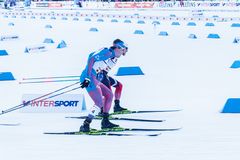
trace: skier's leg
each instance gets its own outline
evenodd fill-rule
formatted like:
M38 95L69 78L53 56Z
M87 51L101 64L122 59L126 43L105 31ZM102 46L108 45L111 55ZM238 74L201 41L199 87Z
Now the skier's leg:
M121 107L120 102L120 100L122 92L123 85L118 81L115 79L111 77L109 77L109 79L111 86L115 88L114 97L115 98L114 103L114 112L118 112L128 110L125 108Z

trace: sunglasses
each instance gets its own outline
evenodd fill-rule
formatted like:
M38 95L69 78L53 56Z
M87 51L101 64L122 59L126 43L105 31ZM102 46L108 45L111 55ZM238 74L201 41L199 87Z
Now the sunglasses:
M126 47L121 47L119 46L116 48L120 49L124 49L128 50L128 47L124 48Z
M115 48L120 49L125 49L122 47L118 46Z

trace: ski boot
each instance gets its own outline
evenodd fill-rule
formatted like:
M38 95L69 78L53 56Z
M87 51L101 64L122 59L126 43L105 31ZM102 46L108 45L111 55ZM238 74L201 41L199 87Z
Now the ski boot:
M78 131L83 132L90 132L90 124L92 120L92 119L88 117L84 120L83 125L80 126L80 130Z
M127 110L126 108L122 108L120 105L120 100L114 100L114 104L115 102L114 106L113 110L114 108L114 112L128 111Z
M103 113L103 118L101 124L101 128L104 129L110 129L115 127L119 127L119 125L114 124L109 121L109 114L107 113Z

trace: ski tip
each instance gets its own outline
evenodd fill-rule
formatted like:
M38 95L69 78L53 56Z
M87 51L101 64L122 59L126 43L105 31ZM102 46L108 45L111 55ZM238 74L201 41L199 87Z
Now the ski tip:
M177 128L168 128L162 130L164 131L174 131L181 130L183 128L181 127Z
M173 128L167 129L164 131L177 131L182 129L182 127L178 127L180 128Z

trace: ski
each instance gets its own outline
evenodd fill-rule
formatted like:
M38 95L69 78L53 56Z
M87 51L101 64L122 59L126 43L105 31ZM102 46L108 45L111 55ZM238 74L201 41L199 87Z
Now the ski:
M19 126L21 124L19 123L0 123L0 126Z
M109 133L112 132L116 132L133 131L176 131L182 129L180 128L159 128L155 129L139 128L130 128L114 127L116 128L106 129L96 130L98 129L92 129L88 132L72 131L74 132L45 132L44 134L61 135L93 135L98 136L102 135L111 136L157 136L161 134L162 133L150 134L140 134L132 133L134 134L122 133Z
M149 122L163 122L166 120L159 120L145 119L139 119L129 118L115 117L111 116L110 115L109 120L121 120L134 121ZM88 116L80 116L78 117L65 117L68 118L83 119L84 119ZM100 120L103 118L101 116L97 116L93 118L96 119Z
M100 132L81 132L78 131L74 132L46 132L43 134L58 135L84 135L99 136L149 136L153 137L151 136L156 136L161 135L161 133L151 134L136 134L120 133L116 133Z
M177 112L182 110L180 109L174 109L170 110L143 110L135 111L127 110L111 113L109 114L111 115L126 114L143 113L150 113L165 112Z

